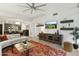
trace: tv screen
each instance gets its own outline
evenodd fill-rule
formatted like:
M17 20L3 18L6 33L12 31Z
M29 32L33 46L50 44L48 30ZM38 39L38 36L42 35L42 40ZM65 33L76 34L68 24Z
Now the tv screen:
M55 21L51 21L53 22L48 22L45 24L45 28L48 29L56 29L57 27L57 22Z

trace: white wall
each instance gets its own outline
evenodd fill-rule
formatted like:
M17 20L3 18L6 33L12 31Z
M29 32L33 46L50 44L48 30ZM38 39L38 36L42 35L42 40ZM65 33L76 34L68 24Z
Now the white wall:
M62 9L57 16L52 16L52 10L46 12L44 16L36 18L36 20L34 17L34 21L30 24L32 24L31 31L32 36L35 37L37 36L40 31L40 28L38 28L37 29L36 24L40 23L44 24L48 21L55 21L56 20L58 24L56 25L58 26L57 29L54 30L54 29L49 30L51 29L44 29L44 32L47 33L53 33L57 31L58 29L61 35L62 33L63 35L63 37L64 41L68 41L73 42L72 37L73 37L70 33L73 31L68 31L60 30L60 28L64 25L66 27L69 25L67 24L60 24L60 21L63 20L65 19L63 18L70 19L74 19L74 22L70 24L70 27L73 27L78 26L79 28L79 9L75 8L71 8L73 9L68 9L63 11Z

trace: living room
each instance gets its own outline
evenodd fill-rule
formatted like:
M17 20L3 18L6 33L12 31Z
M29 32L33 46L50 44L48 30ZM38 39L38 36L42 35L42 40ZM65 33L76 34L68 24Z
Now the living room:
M79 28L78 29L79 22L78 18L79 14L79 4L77 3L4 3L0 4L0 55L7 56L70 56L68 55L75 56L79 56L79 49L78 45L79 43L79 39L78 41L79 36L78 32ZM26 46L30 45L31 47L29 48Z

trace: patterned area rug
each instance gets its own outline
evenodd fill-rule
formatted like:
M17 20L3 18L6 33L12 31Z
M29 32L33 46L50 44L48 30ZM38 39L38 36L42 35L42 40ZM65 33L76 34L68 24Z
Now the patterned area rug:
M52 48L46 45L44 45L38 42L34 41L30 41L32 44L36 46L36 47L29 49L29 56L65 56L66 55L65 51L54 48ZM27 54L26 53L22 53L18 52L16 48L13 48L13 52L14 51L12 54L12 49L9 47L5 48L3 51L3 55L6 56L4 55L9 56L26 56Z

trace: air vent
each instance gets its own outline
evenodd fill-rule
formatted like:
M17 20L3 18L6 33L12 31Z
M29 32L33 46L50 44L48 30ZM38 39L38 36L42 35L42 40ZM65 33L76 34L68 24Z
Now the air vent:
M58 13L53 13L53 17L54 16L58 15Z

